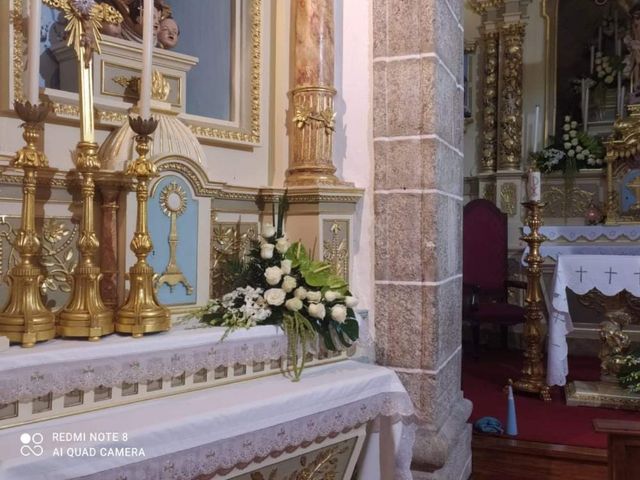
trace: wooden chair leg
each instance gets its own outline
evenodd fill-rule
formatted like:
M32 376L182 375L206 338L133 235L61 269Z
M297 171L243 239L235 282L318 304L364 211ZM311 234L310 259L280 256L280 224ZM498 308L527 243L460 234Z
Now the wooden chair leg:
M502 325L500 326L501 334L501 341L502 347L505 351L509 349L508 343L509 335L509 329L508 325Z
M480 355L480 324L475 322L472 325L473 352L473 358L478 359Z

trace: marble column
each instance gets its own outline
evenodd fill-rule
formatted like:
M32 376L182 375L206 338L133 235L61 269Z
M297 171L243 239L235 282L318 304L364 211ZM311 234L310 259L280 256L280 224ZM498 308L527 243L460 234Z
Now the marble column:
M419 2L396 0L373 0L373 98L375 254L375 328L377 361L397 372L413 398L420 424L413 453L414 479L467 479L471 466L471 426L467 423L472 404L463 397L461 389L461 296L462 292L461 233L463 198L463 102L462 57L464 48L462 21L463 0L424 0Z
M333 137L335 124L334 99L336 92L334 86L334 0L292 0L294 39L294 88L291 93L292 128L289 165L285 183L289 186L309 185L313 186L341 184L336 176L332 156Z
M496 30L485 27L481 37L483 59L484 63L483 98L482 149L482 154L479 169L479 173L492 173L496 170L498 149L497 145L498 135L498 86L499 72L498 68L499 56L499 34Z
M103 276L100 285L101 292L104 303L109 309L115 309L118 305L118 247L117 216L119 205L120 189L112 185L100 185L100 191L102 199L101 235L100 263Z
M500 122L498 170L521 170L522 144L522 113L523 94L522 90L523 74L523 47L525 31L525 24L519 21L512 23L505 23L501 28L501 44L502 42L500 65L501 71L500 94Z

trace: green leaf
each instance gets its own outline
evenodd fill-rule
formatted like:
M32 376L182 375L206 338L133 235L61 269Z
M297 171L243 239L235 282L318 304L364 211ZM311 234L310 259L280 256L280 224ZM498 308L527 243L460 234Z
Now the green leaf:
M285 258L292 261L292 267L296 268L300 267L301 269L306 268L309 262L308 254L306 248L299 242L294 242L285 254Z
M328 329L326 328L321 328L320 332L323 338L325 346L329 351L336 351L337 349L335 345Z
M357 340L359 336L359 326L358 322L354 319L348 318L340 327L343 332L353 341Z

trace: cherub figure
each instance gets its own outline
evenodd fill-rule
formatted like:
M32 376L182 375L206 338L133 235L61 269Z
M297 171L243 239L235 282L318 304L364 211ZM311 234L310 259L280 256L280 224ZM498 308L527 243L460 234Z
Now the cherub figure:
M157 36L158 46L167 49L173 49L177 44L179 39L180 31L177 22L171 17L161 20L160 25Z

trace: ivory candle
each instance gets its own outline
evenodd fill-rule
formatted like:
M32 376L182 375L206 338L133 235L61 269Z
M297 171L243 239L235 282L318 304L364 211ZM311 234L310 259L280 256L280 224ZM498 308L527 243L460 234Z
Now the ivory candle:
M40 41L41 19L41 0L31 0L29 6L28 31L28 43L27 52L28 70L27 95L27 99L31 104L35 104L39 103L40 55Z
M153 27L154 11L154 0L144 0L144 5L142 14L143 20L143 53L142 72L140 90L140 114L142 118L149 118L151 115L150 110L152 83L153 53L154 35Z
M527 194L529 202L539 202L541 199L541 173L532 169L528 171L527 184Z
M533 151L534 153L538 151L539 128L540 114L540 106L536 104L535 113L534 135L533 144Z

